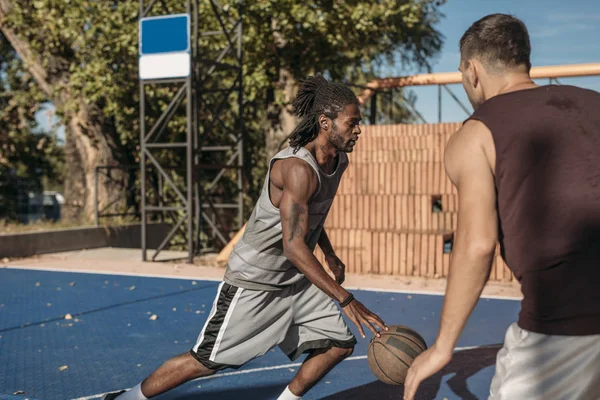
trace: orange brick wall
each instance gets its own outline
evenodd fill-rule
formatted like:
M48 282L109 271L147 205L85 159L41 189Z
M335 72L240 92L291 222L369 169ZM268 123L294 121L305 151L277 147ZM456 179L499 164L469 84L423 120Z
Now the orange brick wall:
M461 124L422 124L418 125L385 125L365 126L354 151L350 156L350 165L342 181L325 226L336 252L347 266L348 272L355 273L433 277L447 277L451 254L444 251L444 242L450 240L456 225L458 202L456 191L446 176L443 164L443 156L445 145L450 136L459 128ZM499 255L495 257L490 280L507 281L513 280L513 276ZM441 203L442 211L434 212L432 206L434 199ZM318 249L316 255L323 262L323 256Z

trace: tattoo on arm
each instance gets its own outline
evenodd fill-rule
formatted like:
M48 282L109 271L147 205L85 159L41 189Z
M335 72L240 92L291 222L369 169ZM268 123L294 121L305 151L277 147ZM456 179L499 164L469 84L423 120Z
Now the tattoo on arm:
M292 203L291 215L289 219L291 230L291 234L289 240L290 243L295 237L302 236L304 233L303 229L301 225L304 221L304 215L306 211L305 207L297 203Z

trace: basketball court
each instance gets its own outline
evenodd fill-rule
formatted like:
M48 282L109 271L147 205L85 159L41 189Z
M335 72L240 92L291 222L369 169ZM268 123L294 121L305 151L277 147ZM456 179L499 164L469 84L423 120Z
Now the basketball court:
M0 270L0 399L77 400L98 399L103 393L136 385L165 360L190 349L208 316L218 284L217 280L204 280L188 277L170 278L96 272L90 273L43 270L11 265ZM460 340L452 363L439 374L428 380L420 390L418 399L486 399L494 369L495 357L507 328L517 317L520 302L516 299L489 297L481 299ZM295 374L302 360L292 363L276 348L238 370L228 370L211 377L190 382L159 398L165 400L201 398L220 399L275 399ZM356 297L390 324L407 325L421 333L429 346L437 333L443 298L440 294L365 290L352 290ZM377 381L369 369L366 357L370 335L365 339L360 338L355 326L349 325L359 340L354 354L335 369L304 398L309 399L401 399L402 387L386 385Z

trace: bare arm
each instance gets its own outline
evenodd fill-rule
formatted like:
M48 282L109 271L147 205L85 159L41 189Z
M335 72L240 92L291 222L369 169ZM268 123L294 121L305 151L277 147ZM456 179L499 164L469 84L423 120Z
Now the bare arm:
M481 122L468 122L448 146L445 159L446 173L457 189L459 200L458 220L444 304L442 311L440 328L436 344L442 351L451 354L461 333L479 298L489 276L498 237L496 198L494 176L484 149L484 140L491 140L491 134Z
M450 269L438 336L434 345L415 360L408 373L404 399L412 400L421 381L431 376L440 370L451 360L454 347L468 320L489 277L494 253L497 241L497 216L494 177L486 151L493 145L490 132L482 123L470 121L451 139L446 149L445 164L447 175L457 188L459 200L458 223L452 253Z
M324 228L323 228L318 242L319 246L325 255L331 254L335 254L333 247Z
M367 326L376 336L380 336L373 324L387 330L385 323L358 301L354 300L349 293L335 280L331 278L306 244L306 239L309 229L309 218L308 207L309 201L316 189L318 183L316 173L304 162L300 160L288 160L286 165L282 172L283 190L279 209L281 214L284 254L312 283L332 298L340 302L348 300L342 308L346 315L358 328L362 337L366 337L362 325Z
M282 225L284 254L308 279L329 296L340 302L347 298L350 294L333 279L329 276L306 243L306 239L309 229L309 218L308 207L309 201L316 189L318 182L315 171L303 161L289 160L283 174L283 193L280 204L280 210Z
M341 285L345 280L345 272L346 266L342 261L335 253L331 243L324 227L320 235L318 243L325 256L325 261L330 270L333 274L337 283Z

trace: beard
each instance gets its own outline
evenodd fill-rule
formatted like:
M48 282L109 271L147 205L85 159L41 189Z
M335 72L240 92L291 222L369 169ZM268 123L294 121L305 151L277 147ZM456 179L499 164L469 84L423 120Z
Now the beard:
M354 148L356 142L352 139L347 139L342 135L339 132L334 121L330 138L330 143L335 147L337 151L348 153L352 152Z

